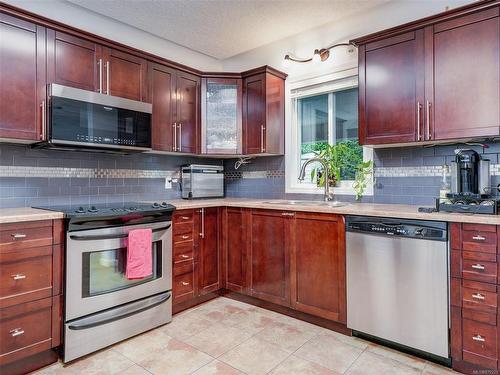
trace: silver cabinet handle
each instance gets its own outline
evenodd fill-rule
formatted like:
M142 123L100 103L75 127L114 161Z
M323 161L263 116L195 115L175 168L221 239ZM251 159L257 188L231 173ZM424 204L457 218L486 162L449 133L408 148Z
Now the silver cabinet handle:
M204 216L205 216L204 208L201 208L199 212L200 212L201 218L201 228L200 237L203 238L205 237L205 220Z
M265 152L264 139L265 129L264 125L261 125L261 151L262 153Z
M486 240L486 238L480 235L475 235L477 236L473 236L472 239L476 241L482 241Z
M472 298L475 299L481 300L485 300L485 296L479 293L474 293L473 295L472 293Z
M174 122L173 127L173 151L177 151L177 124L178 123Z
M11 334L12 338L13 337L19 336L24 334L26 332L22 329L20 328L16 328L8 332Z
M430 140L432 139L431 129L430 122L430 117L431 105L430 101L427 100L426 103L426 109L427 135L427 139Z
M108 61L106 61L106 94L109 95L110 95L110 62Z
M178 124L179 134L179 144L178 151L182 152L182 123L180 123Z
M181 238L183 239L187 239L190 237L187 235L182 235Z
M101 93L102 93L103 74L102 68L103 70L102 63L102 59L100 59L98 60L99 72L99 87L98 92Z
M485 338L484 338L480 335L478 334L472 337L472 338L474 341L485 342Z
M479 270L483 270L486 268L483 265L479 264L475 264L471 266L471 268Z
M40 136L41 140L45 140L46 138L47 133L46 124L46 103L43 99L40 105L41 109L41 124L42 132Z
M181 282L181 283L183 286L187 286L191 284L188 282L183 282L185 281Z
M280 215L285 216L292 217L296 214L289 212L284 212Z
M421 139L421 114L422 106L420 102L417 102L417 140L420 141Z
M19 280L26 279L26 275L22 274L15 274L10 276L15 280Z
M27 235L23 233L14 233L16 234L11 234L11 237L16 240L19 239L23 239L27 237Z
M181 216L181 219L185 220L189 220L191 218L187 216Z
M188 255L184 254L180 255L180 257L184 259L188 259L190 257Z

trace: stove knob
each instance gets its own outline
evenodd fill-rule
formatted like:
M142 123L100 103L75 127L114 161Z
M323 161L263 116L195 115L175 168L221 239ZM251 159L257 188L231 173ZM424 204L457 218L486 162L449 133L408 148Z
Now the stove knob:
M84 213L85 211L83 207L81 206L74 212L79 213Z
M152 206L154 207L152 208L159 208L160 206L160 204L156 202L154 202Z
M133 206L129 208L129 211L136 211L137 209L137 208Z
M422 236L423 234L423 229L421 228L417 228L419 229L415 229L414 234L415 235L417 235Z
M95 206L91 206L89 210L89 212L98 212L98 210Z
M161 205L161 207L167 207L168 206L167 202L162 202Z

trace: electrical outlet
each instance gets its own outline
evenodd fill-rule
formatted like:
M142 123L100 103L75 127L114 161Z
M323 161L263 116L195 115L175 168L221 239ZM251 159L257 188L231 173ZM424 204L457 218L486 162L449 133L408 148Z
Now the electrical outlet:
M165 180L165 189L172 189L172 181L170 177L166 177Z

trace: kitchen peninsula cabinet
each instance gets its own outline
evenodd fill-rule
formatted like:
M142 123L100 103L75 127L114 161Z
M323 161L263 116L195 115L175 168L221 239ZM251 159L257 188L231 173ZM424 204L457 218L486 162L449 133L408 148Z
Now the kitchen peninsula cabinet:
M359 47L359 143L366 145L381 145L466 139L498 136L500 132L500 58L499 7L496 1L484 1L453 10L351 41Z
M291 295L292 307L297 310L346 324L346 276L345 227L344 218L338 215L295 212L295 221L295 244L292 249L291 262L291 278L292 282Z
M37 141L43 138L42 124L46 106L46 91L45 84L46 80L45 43L46 28L35 24L0 12L0 138L8 138L26 141Z
M274 154L278 155L284 153L284 82L286 75L269 67L265 67L242 73L243 79L243 154Z

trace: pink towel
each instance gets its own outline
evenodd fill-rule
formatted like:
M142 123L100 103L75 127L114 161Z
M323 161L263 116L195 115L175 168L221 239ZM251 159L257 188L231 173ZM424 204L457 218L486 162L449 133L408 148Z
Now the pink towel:
M133 229L128 234L127 254L126 275L126 279L140 279L152 275L152 229Z

